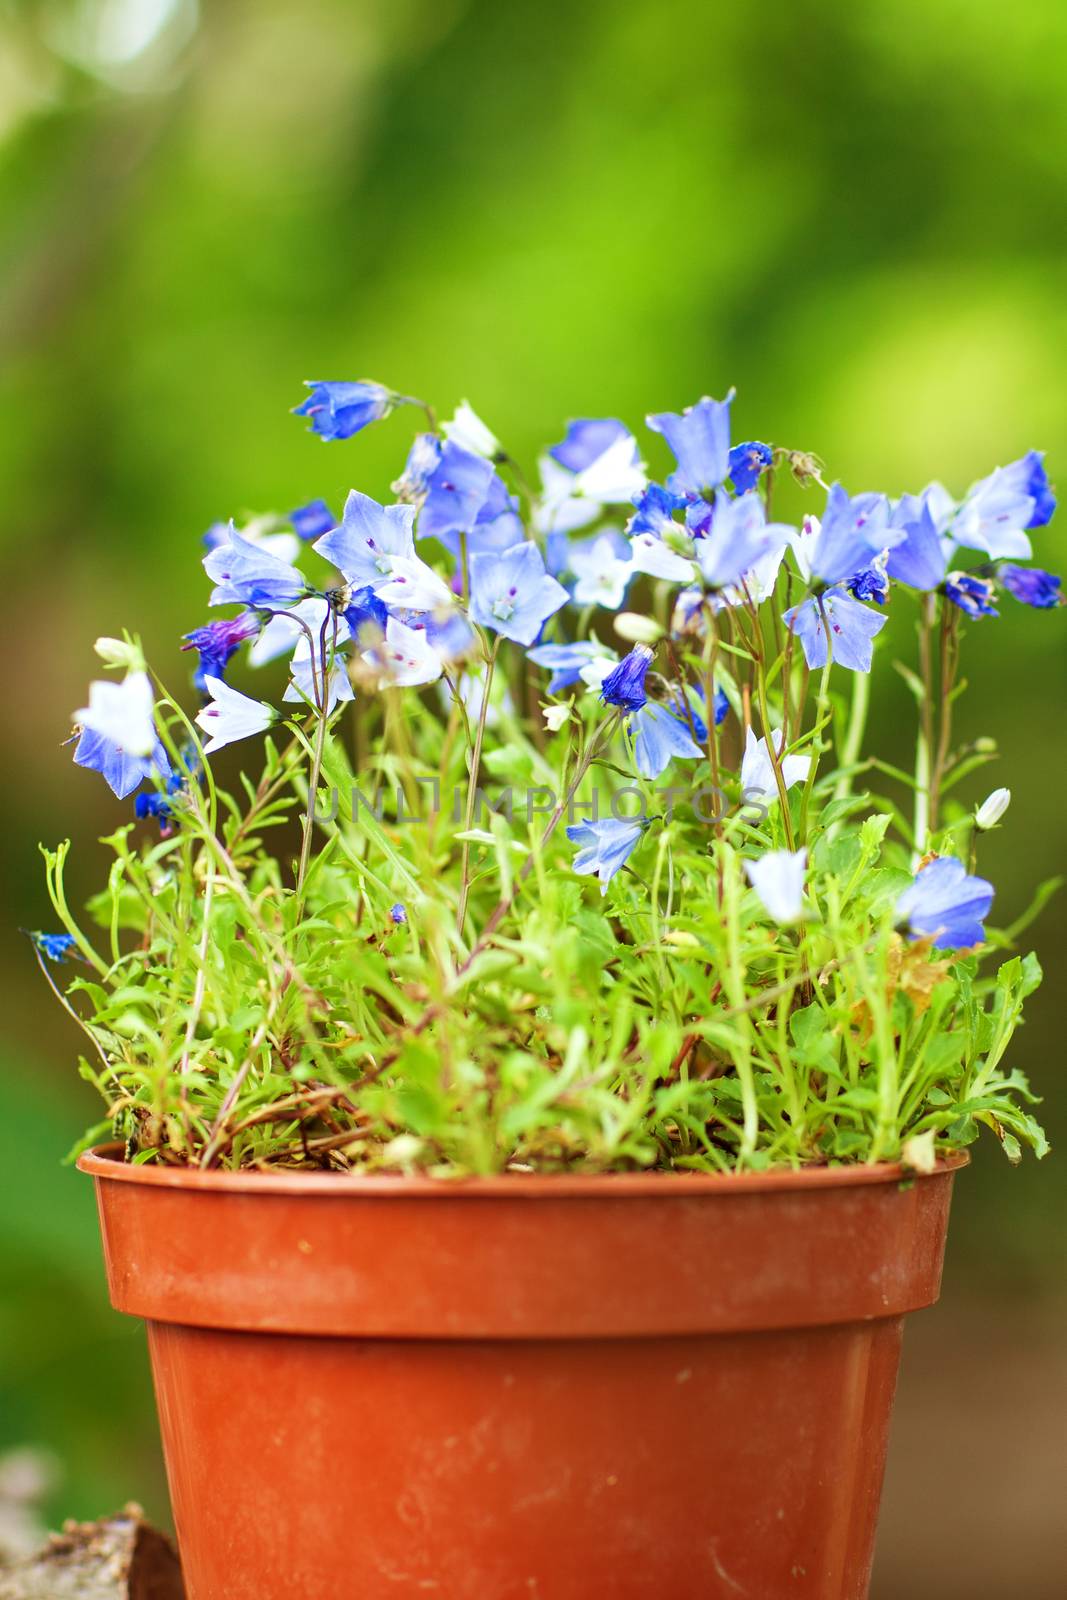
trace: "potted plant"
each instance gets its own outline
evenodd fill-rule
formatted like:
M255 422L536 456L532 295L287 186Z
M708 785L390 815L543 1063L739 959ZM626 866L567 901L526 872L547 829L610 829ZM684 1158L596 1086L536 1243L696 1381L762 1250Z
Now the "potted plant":
M1007 1045L1041 969L988 923L994 887L979 874L982 837L1009 804L1002 788L976 807L962 796L993 750L952 736L963 626L992 629L997 603L1058 606L1060 580L1025 562L1055 503L1038 453L996 471L957 501L937 484L895 500L827 485L816 457L752 441L730 446L730 398L647 418L665 469L651 480L631 431L616 419L577 420L542 459L537 490L466 403L440 429L431 409L374 383L314 383L299 410L322 439L345 440L402 407L426 413L389 504L353 490L339 520L325 503L210 531L204 563L219 615L185 635L203 705L193 717L148 670L136 637L96 642L112 677L91 684L73 757L135 806L112 836L109 881L78 921L63 890L67 844L44 853L59 931L33 935L40 965L90 1042L80 1066L108 1106L78 1160L95 1179L113 1304L146 1320L177 1527L192 1600L437 1594L481 1600L804 1595L834 1600L866 1594L903 1315L936 1300L952 1180L982 1127L1015 1159L1046 1147ZM891 609L915 622L916 655L901 667L918 710L914 772L865 746L871 651ZM776 480L819 508L794 525L773 519ZM214 754L240 740L256 759L225 786Z

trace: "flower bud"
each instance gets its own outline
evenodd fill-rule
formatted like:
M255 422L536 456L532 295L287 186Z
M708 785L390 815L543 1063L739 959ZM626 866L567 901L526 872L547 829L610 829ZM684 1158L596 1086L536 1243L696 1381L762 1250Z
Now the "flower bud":
M94 642L94 650L107 667L130 672L145 672L145 662L141 649L137 644L103 635Z
M977 809L975 813L975 823L977 828L984 831L992 828L1002 819L1008 808L1012 795L1008 788L1002 787L993 791Z
M614 626L617 635L632 643L641 643L653 646L663 637L664 631L660 624L653 619L634 612L621 612L615 617Z

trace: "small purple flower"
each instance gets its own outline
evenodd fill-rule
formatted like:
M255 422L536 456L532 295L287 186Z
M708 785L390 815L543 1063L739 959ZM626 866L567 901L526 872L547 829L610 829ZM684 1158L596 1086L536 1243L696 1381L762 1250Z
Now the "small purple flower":
M829 644L832 643L833 662L850 670L869 672L873 657L873 639L888 620L886 615L875 612L850 596L845 588L836 586L817 597L812 597L785 613L783 619L790 630L800 639L808 667L814 669L823 667L827 660Z
M630 433L623 421L612 418L582 419L569 421L564 440L549 449L549 456L571 472L578 473L600 458L609 447Z
M977 619L983 616L998 616L999 612L993 603L995 596L995 587L992 581L969 572L955 571L947 574L944 584L944 591L949 600L970 617Z
M406 909L403 903L397 902L390 908L389 915L393 924L398 926L406 924L408 920Z
M955 857L947 856L934 859L921 868L912 884L897 900L896 915L914 937L932 937L935 947L953 949L971 947L985 941L983 922L990 912L994 893L993 886L986 880L967 874L962 862Z
M723 483L730 472L729 415L732 394L720 402L706 397L680 414L666 413L649 415L646 419L648 427L663 436L676 459L677 467L667 481L668 489L691 498L707 495Z
M294 531L301 540L309 541L328 532L338 524L327 502L321 499L316 499L301 507L291 511L289 520Z
M734 446L729 453L729 476L737 494L742 494L756 487L762 474L773 462L773 451L766 443L751 441Z
M608 818L567 826L566 831L568 839L579 847L573 863L573 870L580 875L597 875L601 885L601 895L606 894L608 883L626 862L641 838L646 824L642 819L622 819Z
M1024 568L1006 562L999 567L997 576L1000 583L1014 598L1022 603L1037 609L1049 609L1062 605L1061 578L1039 568Z
M194 677L194 685L201 693L206 691L205 677L209 675L221 678L229 661L243 643L259 635L263 619L253 611L245 611L235 618L217 619L183 636L182 651L195 650L199 652L199 661Z
M645 680L654 652L645 644L637 644L603 680L601 688L601 699L604 704L618 706L629 712L639 711L646 703Z
M533 644L545 621L565 604L569 598L566 589L546 572L540 552L532 542L523 541L502 552L479 552L472 555L470 561L470 614L473 621L518 643L528 646Z
M372 381L339 382L314 380L305 382L311 393L299 406L293 408L294 414L308 416L310 429L327 442L351 437L373 422L383 419L395 405L396 399L390 390Z
M51 961L62 964L76 949L76 942L73 936L65 933L57 934L33 932L30 937L36 949Z

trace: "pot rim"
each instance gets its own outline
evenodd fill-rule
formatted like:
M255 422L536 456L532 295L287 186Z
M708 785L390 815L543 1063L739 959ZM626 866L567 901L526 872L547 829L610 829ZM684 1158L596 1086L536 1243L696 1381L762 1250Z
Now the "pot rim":
M396 1197L428 1199L455 1198L477 1200L511 1198L531 1200L677 1197L792 1191L798 1193L926 1179L956 1172L971 1163L966 1149L938 1159L934 1172L921 1173L897 1163L821 1166L738 1173L661 1172L570 1174L507 1174L445 1178L383 1174L339 1174L335 1172L237 1171L128 1164L120 1158L122 1144L109 1142L81 1153L76 1167L94 1178L164 1188L240 1194L254 1193L376 1199Z

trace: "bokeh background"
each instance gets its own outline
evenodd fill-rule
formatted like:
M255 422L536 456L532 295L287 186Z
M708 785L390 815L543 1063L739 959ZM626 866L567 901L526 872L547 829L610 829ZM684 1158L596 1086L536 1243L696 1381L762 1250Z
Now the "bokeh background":
M684 0L0 0L0 523L3 540L3 1033L0 1064L0 1450L31 1445L55 1456L48 1516L94 1514L133 1496L168 1517L141 1330L107 1309L89 1184L59 1161L98 1107L74 1072L79 1039L45 990L17 927L49 925L36 843L75 836L74 898L96 888L103 856L94 841L128 814L60 745L94 668L93 637L136 627L172 683L188 682L176 636L205 619L199 538L207 523L243 509L286 508L357 485L381 496L403 460L412 419L402 415L347 445L324 446L287 415L305 377L374 377L448 407L467 395L518 456L531 460L571 414L642 416L738 386L738 434L816 450L851 489L915 490L935 475L956 489L1036 444L1067 488L1067 11L1058 1L798 0L744 7ZM1063 1594L1066 1397L1063 1156L1011 1171L990 1140L960 1182L942 1306L914 1320L906 1349L874 1591L879 1600ZM963 797L1006 783L1016 792L1006 825L983 850L1005 923L1065 860L1067 619L1007 604L1002 618L971 629L963 737L994 736L1002 757ZM1014 1053L1042 1093L1054 1145L1067 1124L1062 1011L1067 895L1052 903L1033 930L1049 976ZM875 688L874 729L906 752L908 697L888 670ZM1045 565L1062 569L1067 522L1038 536ZM907 657L912 640L898 621L894 648Z

